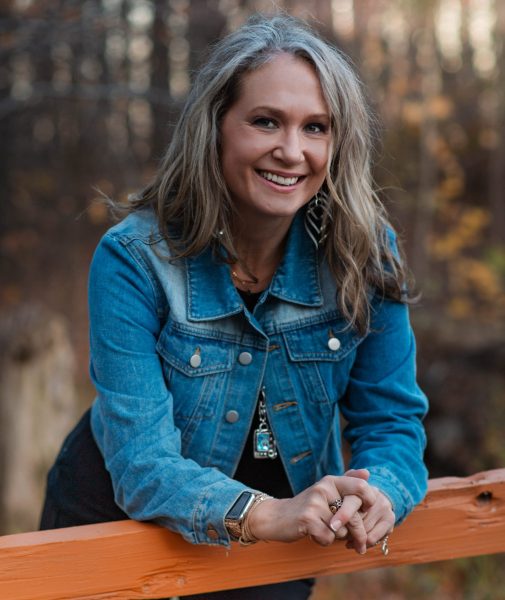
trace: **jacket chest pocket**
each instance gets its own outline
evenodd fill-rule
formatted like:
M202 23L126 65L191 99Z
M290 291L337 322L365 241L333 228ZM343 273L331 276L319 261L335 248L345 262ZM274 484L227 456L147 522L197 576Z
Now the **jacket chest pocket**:
M194 429L199 421L213 419L219 404L224 397L227 375L232 367L232 345L209 335L201 334L169 322L162 331L157 344L157 350L162 359L162 365L167 386L173 395L174 421L184 435L188 433L188 429Z
M304 391L307 398L316 403L335 403L344 393L348 383L350 372L356 353L356 348L362 339L355 331L346 328L343 320L334 320L328 322L320 323L285 332L284 337L287 353L295 379Z

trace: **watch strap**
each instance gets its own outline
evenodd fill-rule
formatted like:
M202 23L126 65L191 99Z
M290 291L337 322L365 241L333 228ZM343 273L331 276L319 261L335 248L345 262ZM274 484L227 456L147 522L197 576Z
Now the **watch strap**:
M238 541L243 545L248 545L258 541L251 533L247 525L247 519L253 509L265 500L273 497L264 493L244 492L232 507L225 517L225 526L233 541ZM234 510L238 502L244 502L243 494L248 494L249 496L246 501L242 510L238 512Z
M249 510L253 504L258 494L253 492L244 491L237 499L226 515L224 521L226 529L234 541L238 541L242 533L242 524ZM243 504L243 508L239 509L240 504Z

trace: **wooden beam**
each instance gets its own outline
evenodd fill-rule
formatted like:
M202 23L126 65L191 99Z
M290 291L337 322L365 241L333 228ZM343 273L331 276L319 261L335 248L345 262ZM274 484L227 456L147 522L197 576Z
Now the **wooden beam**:
M364 557L345 549L343 542L336 542L332 547L322 548L306 539L293 544L261 543L245 548L236 544L230 549L189 545L179 536L154 525L125 521L0 537L0 598L12 600L109 599L148 599L283 581L303 577L343 573L381 567L430 562L468 556L505 552L505 469L480 473L467 478L447 478L431 480L427 497L406 521L390 537L390 554L385 558L378 547L370 550Z

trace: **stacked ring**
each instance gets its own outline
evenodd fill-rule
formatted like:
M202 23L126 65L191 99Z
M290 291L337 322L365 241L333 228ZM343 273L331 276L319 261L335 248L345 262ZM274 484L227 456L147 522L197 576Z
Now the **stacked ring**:
M329 507L332 513L334 514L341 508L343 504L343 500L340 498L338 498L333 501L334 502L329 503Z

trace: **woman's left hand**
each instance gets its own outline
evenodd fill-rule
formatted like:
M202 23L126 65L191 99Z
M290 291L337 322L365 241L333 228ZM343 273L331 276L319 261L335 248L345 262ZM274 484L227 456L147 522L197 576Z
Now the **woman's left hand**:
M375 489L377 493L375 502L366 512L361 514L361 516L367 535L366 543L368 547L373 547L387 535L393 531L395 520L395 516L391 502L377 487L371 486ZM364 479L368 479L368 471L362 470L351 470L346 471L345 475ZM346 545L350 548L355 548L351 538Z

